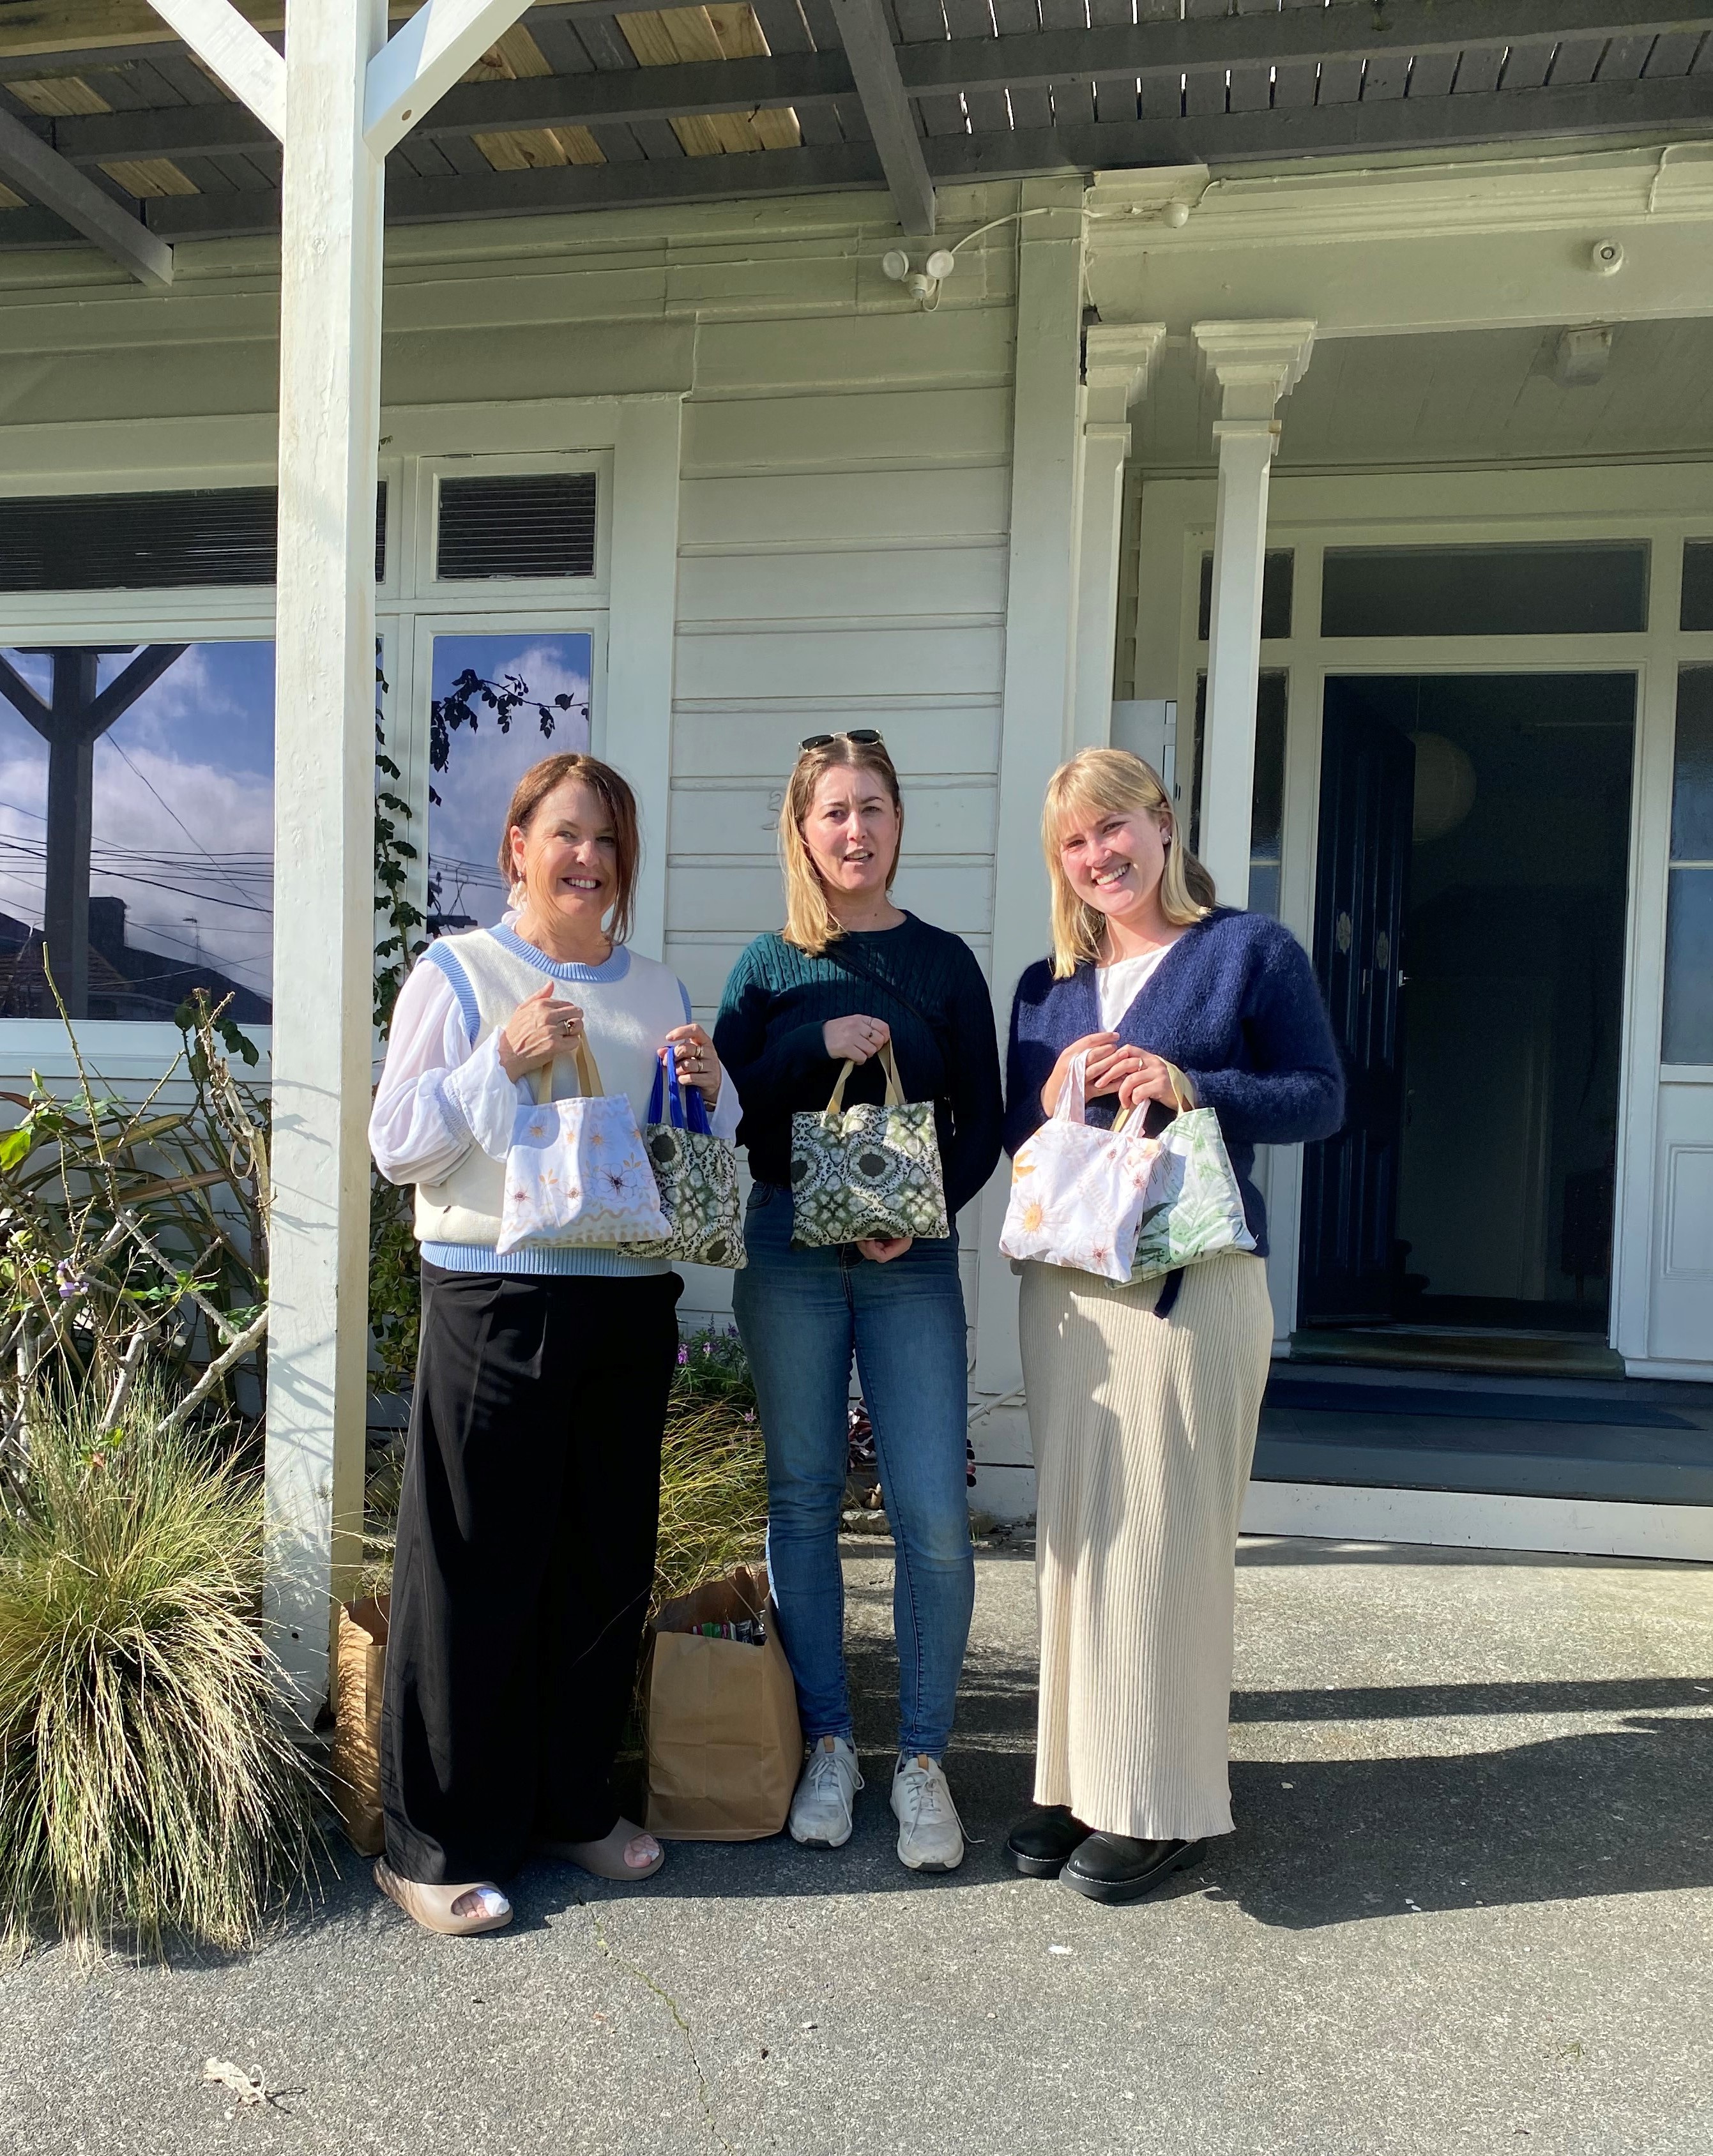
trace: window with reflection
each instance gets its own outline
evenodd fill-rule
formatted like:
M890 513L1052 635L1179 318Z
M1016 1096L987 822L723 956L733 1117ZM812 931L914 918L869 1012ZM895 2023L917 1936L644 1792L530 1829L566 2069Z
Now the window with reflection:
M205 988L239 1024L266 1024L271 1019L274 721L273 644L265 640L41 645L0 650L0 1017L89 1019L168 1020L193 988Z
M431 675L428 916L429 934L497 923L508 906L509 891L498 870L497 855L507 810L517 781L528 767L547 754L589 749L592 643L588 633L527 632L507 634L442 634L434 638Z

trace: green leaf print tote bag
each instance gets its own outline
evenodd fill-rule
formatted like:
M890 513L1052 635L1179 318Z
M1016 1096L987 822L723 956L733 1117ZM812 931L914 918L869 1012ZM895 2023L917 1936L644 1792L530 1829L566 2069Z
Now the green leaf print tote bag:
M794 1212L792 1248L805 1249L840 1245L871 1238L944 1239L950 1235L933 1102L906 1103L890 1043L879 1052L887 1082L884 1104L843 1106L843 1096L854 1063L845 1061L825 1111L795 1113L792 1121L791 1176Z
M1246 1222L1241 1193L1214 1110L1196 1106L1189 1084L1181 1070L1167 1064L1178 1113L1154 1141L1159 1149L1150 1172L1130 1278L1139 1281L1160 1276L1229 1251L1253 1252L1257 1243Z
M702 1094L694 1087L684 1087L675 1075L669 1084L664 1063L658 1059L643 1140L670 1229L664 1238L628 1246L635 1255L737 1270L747 1263L742 1227L743 1209L735 1148L712 1134Z

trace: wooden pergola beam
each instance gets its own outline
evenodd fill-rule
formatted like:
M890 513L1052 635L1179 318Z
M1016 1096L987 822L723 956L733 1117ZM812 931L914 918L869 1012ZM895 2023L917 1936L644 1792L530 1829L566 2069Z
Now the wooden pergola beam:
M843 53L833 51L635 69L604 73L459 85L409 131L427 137L548 128L792 105L850 96L855 86ZM105 163L130 159L222 154L271 146L270 130L242 104L208 104L36 121L33 130L75 164Z
M1692 78L1288 109L930 137L923 146L934 180L941 184L1160 165L1224 164L1294 156L1651 131L1713 132L1713 84ZM388 182L388 216L398 225L648 205L659 206L882 186L887 182L874 145L848 142L776 151L427 177L397 176ZM232 194L163 198L147 205L152 230L172 239L248 236L276 228L280 217L277 195ZM0 219L0 245L64 245L65 229L26 210Z
M100 249L146 287L162 288L173 281L172 247L11 114L0 110L0 173L23 190L25 194Z
M1297 60L1361 59L1387 54L1428 54L1549 40L1627 38L1713 27L1713 0L1389 0L1385 9L1356 5L1303 8L1226 16L1152 18L1125 25L1045 30L995 37L903 44L897 49L902 77L912 95L962 90L1089 82L1100 79L1178 74L1187 71Z
M366 82L363 129L365 143L372 155L383 158L410 129L527 11L532 0L425 0L416 13L380 48L370 62Z
M286 129L286 69L283 58L228 0L152 0L153 9L202 59L210 70L277 138L283 140Z
M932 234L935 228L934 189L899 69L899 54L893 45L880 0L828 0L901 226L908 233Z

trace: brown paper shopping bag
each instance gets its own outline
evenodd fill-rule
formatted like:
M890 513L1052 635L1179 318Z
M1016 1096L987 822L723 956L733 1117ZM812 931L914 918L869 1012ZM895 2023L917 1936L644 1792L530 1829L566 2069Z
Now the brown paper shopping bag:
M360 1855L373 1856L384 1849L384 1832L380 1791L380 1753L382 1698L390 1598L383 1596L341 1606L338 1625L336 1671L335 1727L331 1760L332 1793L348 1838Z
M649 1787L646 1829L660 1839L731 1841L770 1837L785 1823L801 1760L801 1740L793 1679L777 1633L764 1568L742 1567L664 1607L653 1627L646 1681ZM732 1623L759 1617L766 1627L762 1646L696 1635L687 1628L704 1623Z

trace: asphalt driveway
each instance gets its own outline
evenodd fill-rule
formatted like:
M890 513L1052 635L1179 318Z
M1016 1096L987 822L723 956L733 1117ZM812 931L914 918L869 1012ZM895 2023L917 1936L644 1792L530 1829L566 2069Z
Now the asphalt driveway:
M848 1558L867 1790L853 1842L831 1856L772 1844L677 1849L651 1887L629 1895L549 1866L517 1881L516 1927L477 1942L430 1939L377 1898L356 1860L251 1956L79 1972L52 1953L0 1979L0 2147L23 2156L200 2156L204 2150L559 2156L898 2151L1370 2156L1494 2149L1706 2156L1713 2133L1713 1568L1260 1540L1240 1549L1239 1683L1232 1709L1237 1835L1154 1902L1111 1911L1007 1871L1002 1831L1029 1793L1033 1581L1025 1553L986 1550L953 1780L975 1845L960 1874L917 1880L896 1864L887 1815L890 1545L851 1543ZM202 2076L208 2057L260 2068L273 2099L250 2106Z

